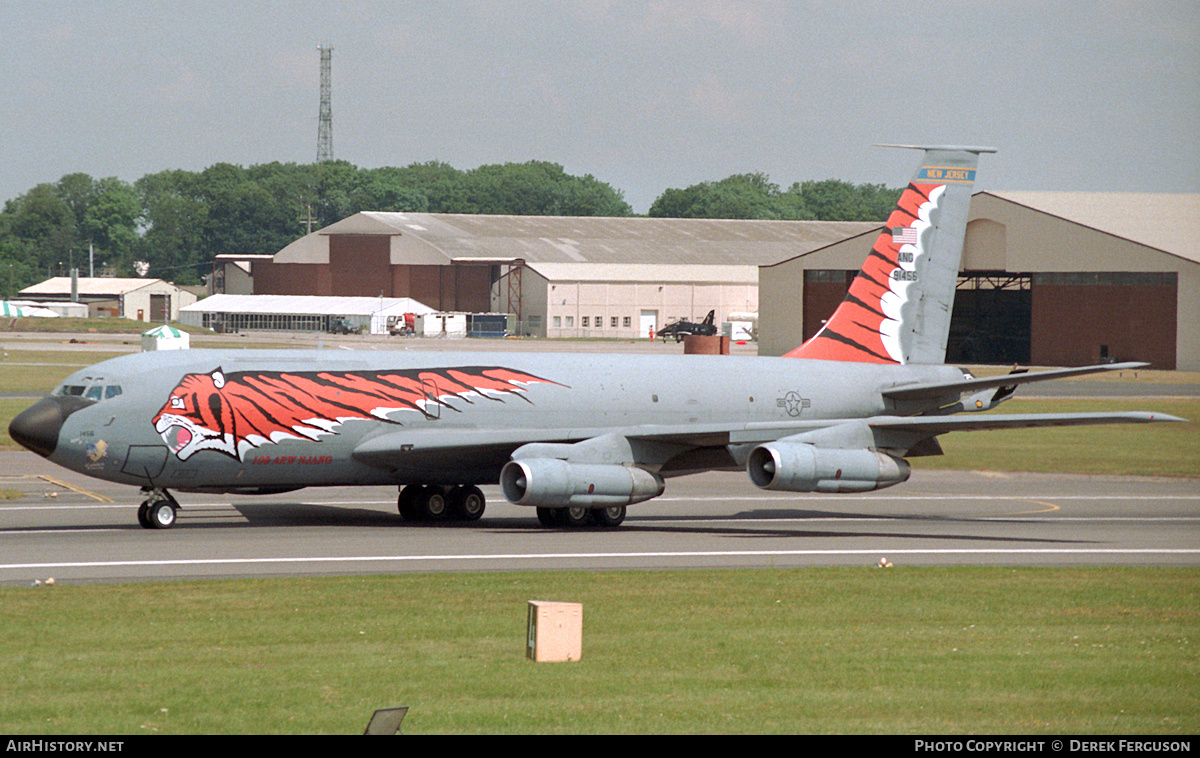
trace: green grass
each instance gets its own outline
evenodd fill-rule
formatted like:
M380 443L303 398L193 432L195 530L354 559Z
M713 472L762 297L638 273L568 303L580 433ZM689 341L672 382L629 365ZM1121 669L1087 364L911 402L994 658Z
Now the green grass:
M1188 419L1187 423L1163 423L1062 427L949 434L939 437L945 456L910 458L914 468L962 470L991 470L1150 476L1200 476L1200 399L1121 398L1072 400L1056 399L1013 400L1002 405L998 413L1098 412L1103 411L1155 411Z
M0 392L28 392L35 395L47 393L69 375L80 369L101 361L127 354L127 351L84 352L65 350L6 350L0 361Z
M360 733L374 708L409 705L405 733L951 733L1195 734L1200 728L1200 569L862 568L802 570L456 574L13 588L0 590L0 727L7 733ZM533 599L581 602L584 609L583 661L536 664L524 658L526 602Z
M59 365L74 368L92 365L101 361L127 354L129 350L123 351L86 352L65 347L60 350L4 350L0 367L7 368L14 365L34 363L38 364Z
M160 324L151 323L124 318L61 318L19 318L3 324L3 331L15 332L56 333L82 333L129 334L135 336ZM175 328L194 333L211 333L211 330L175 323L171 323Z

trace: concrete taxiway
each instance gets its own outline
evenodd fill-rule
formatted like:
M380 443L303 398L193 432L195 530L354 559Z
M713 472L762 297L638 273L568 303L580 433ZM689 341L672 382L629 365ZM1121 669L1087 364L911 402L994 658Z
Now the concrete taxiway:
M180 494L182 509L175 529L153 532L136 523L137 490L71 474L27 452L0 455L0 486L22 493L0 505L0 585L24 585L55 578L56 583L230 577L460 571L656 569L756 567L871 566L885 559L895 566L934 565L1200 565L1200 485L1195 480L974 472L916 471L910 482L881 492L856 495L772 493L754 489L743 473L712 473L670 480L664 497L631 507L625 524L615 529L547 529L539 525L531 509L506 504L495 487L484 488L490 500L484 519L472 524L414 524L401 521L395 510L395 488L310 489L267 498Z

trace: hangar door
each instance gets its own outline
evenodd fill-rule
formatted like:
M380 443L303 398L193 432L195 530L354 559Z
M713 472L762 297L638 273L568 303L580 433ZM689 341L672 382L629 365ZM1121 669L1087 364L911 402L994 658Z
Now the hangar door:
M171 310L170 295L162 294L151 294L150 299L150 323L168 323L171 319Z
M857 271L837 270L813 270L805 270L803 300L803 339L806 341L815 335L845 297Z
M947 348L946 363L1007 364L1029 364L1031 352L1032 294L1031 288L1032 278L1030 274L1012 274L1004 272L967 272L959 275Z
M1101 362L1148 361L1157 369L1176 369L1178 280L1177 272L1064 272L1038 274L1034 277L1032 359L1039 365L1078 366Z

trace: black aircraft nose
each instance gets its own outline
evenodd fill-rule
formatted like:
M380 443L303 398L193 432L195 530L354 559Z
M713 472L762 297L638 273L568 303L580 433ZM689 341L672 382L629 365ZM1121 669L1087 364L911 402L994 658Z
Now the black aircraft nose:
M53 396L42 399L16 416L9 425L9 434L12 439L27 448L45 457L49 457L55 450L62 425L70 414L80 409L92 405L92 401L72 396Z

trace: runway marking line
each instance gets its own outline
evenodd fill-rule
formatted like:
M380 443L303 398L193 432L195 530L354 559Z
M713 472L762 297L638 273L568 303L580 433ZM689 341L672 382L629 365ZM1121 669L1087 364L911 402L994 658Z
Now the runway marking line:
M181 559L0 564L0 570L189 566L206 565L255 565L344 562L349 563L406 563L459 561L466 562L489 561L586 559L779 557L913 555L1106 555L1200 555L1200 548L1160 549L1077 549L967 549L898 549L876 548L837 550L690 551L588 553L426 555L412 556L344 556L269 558Z
M1020 515L1044 513L1060 510L1060 506L1055 504L1039 500L1029 499L1026 501L1029 502L1047 507L1039 510L1019 511L1011 515Z
M823 495L761 497L749 496L717 497L710 496L688 497L662 497L652 500L657 504L676 502L737 502L750 501L762 503L764 507L803 501L823 502L829 504L854 500L875 501L882 503L905 501L943 501L1004 500L1040 503L1039 497L1051 497L1057 500L1083 500L1102 501L1107 500L1200 501L1200 494L1150 495L1056 495L1044 496L950 495L911 495L891 497L840 494L835 496ZM394 505L394 499L382 500L365 499L361 500L288 502L292 505L335 506L372 505ZM269 507L273 504L268 501L231 503L225 502L182 503L183 512L204 507L224 507L235 508L239 506ZM45 503L34 505L16 505L0 504L0 510L75 509L102 507L72 504ZM118 503L110 498L63 484L62 485L104 503L115 504L106 507L133 507L136 503Z
M115 501L111 498L70 484L46 475L38 475L38 478L53 484L75 492L103 503L114 503Z

